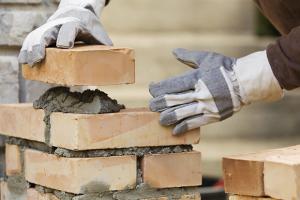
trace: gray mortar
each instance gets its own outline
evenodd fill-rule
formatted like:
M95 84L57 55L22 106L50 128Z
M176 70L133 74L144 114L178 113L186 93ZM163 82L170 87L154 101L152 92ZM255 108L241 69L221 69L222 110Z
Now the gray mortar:
M178 145L176 146L152 147L135 147L127 148L113 149L97 150L77 151L73 151L61 148L57 148L54 152L54 154L58 155L58 156L71 158L94 157L102 157L119 156L130 155L134 155L138 157L143 157L144 155L151 154L167 154L172 153L189 152L193 149L192 145Z
M188 187L180 188L160 189L156 189L148 187L145 183L138 188L134 190L115 191L99 193L95 193L80 195L76 195L64 192L53 190L53 194L60 200L134 200L149 199L162 197L166 197L170 200L179 200L183 195L187 195L200 194L202 188L198 187ZM37 190L42 193L46 193L50 189L45 188L44 190L42 186L37 186L36 185L36 189L39 187L41 188Z
M46 144L41 142L39 142L23 139L11 137L9 137L6 139L6 143L8 144L17 145L22 148L28 148L37 150L48 153L53 153L55 149L56 148L50 147Z
M33 107L37 109L44 109L45 113L44 121L46 125L45 132L46 143L49 144L50 140L50 130L51 126L50 121L50 116L52 112L74 113L81 114L91 114L112 113L119 112L120 110L125 108L125 106L118 104L117 100L112 99L105 93L99 90L91 91L93 90L87 90L82 93L78 92L71 92L69 88L65 87L55 87L48 90L37 100L33 103Z
M200 187L179 188L163 189L156 189L150 188L146 185L144 185L144 186L136 190L121 191L113 193L113 199L118 200L138 200L151 198L168 197L169 200L176 200L180 199L183 195L194 194L200 194Z
M11 176L7 178L7 182L8 188L11 192L18 195L22 195L22 194L26 193L27 189L29 186L29 185L25 179L23 175L18 175L16 176Z

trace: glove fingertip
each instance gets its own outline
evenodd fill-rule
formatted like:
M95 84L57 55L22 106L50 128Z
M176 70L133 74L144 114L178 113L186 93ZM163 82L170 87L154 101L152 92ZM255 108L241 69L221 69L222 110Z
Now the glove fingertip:
M180 123L182 124L178 124L173 130L173 135L176 136L182 135L182 134L187 132L189 129L187 124L185 123Z
M18 62L21 64L26 64L27 62L27 52L25 51L21 51L18 57Z
M153 82L149 84L149 93L150 93L152 97L157 97L158 95L158 91L160 91L156 88L158 88L158 84L157 84Z

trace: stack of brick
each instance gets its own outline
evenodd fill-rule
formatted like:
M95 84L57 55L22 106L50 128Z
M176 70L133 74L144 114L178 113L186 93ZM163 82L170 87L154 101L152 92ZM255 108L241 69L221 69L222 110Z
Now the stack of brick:
M5 158L6 162L6 177L1 183L1 200L90 200L111 199L119 200L126 199L139 200L200 199L199 187L202 181L201 166L201 153L193 150L191 145L199 143L200 135L199 128L184 135L176 137L172 136L172 128L160 126L158 122L159 114L151 112L145 108L125 109L118 113L96 114L52 113L50 117L50 133L45 134L44 111L32 108L32 104L10 104L0 106L0 132L7 137ZM98 85L134 83L134 55L132 50L121 48L94 47L81 47L68 50L48 49L46 59L39 65L34 68L23 66L25 78L64 85Z
M227 157L223 159L223 168L225 183L225 191L232 196L230 196L230 200L292 200L300 199L300 182L299 178L300 172L300 145L285 148L269 150L250 154L233 156Z

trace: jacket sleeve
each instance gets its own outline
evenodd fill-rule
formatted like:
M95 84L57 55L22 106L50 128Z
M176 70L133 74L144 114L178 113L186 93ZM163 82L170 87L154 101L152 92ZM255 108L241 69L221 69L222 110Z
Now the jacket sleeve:
M300 87L300 5L299 0L254 0L262 12L276 28L280 31L282 35L274 44L270 44L267 49L267 54L269 62L272 68L274 74L278 80L282 88L289 90Z
M280 84L282 88L289 90L300 87L300 25L294 29L290 33L279 38L276 43L269 45L267 49L267 54L269 62L272 68L273 72Z

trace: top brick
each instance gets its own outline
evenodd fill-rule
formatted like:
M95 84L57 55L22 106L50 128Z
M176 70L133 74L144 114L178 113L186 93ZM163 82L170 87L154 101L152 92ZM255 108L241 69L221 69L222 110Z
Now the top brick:
M134 50L126 48L120 48L97 45L93 45L89 46L78 46L72 49L46 48L46 57L43 61L32 68L27 65L23 65L23 75L25 79L33 80L62 85L73 86L99 86L106 85L127 84L131 84L135 82L135 63Z

